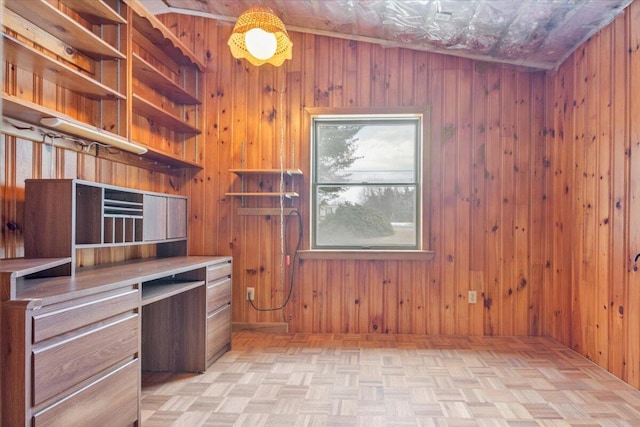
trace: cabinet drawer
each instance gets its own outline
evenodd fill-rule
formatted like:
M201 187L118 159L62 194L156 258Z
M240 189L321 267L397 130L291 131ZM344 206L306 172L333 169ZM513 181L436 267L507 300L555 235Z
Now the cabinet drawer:
M220 307L231 303L232 282L230 278L223 278L223 279L210 283L207 287L207 313L209 313Z
M100 325L73 336L54 342L49 345L33 348L33 404L36 405L113 366L138 352L138 329L139 319L137 314L131 314L115 319L109 323Z
M33 316L33 342L37 343L44 340L117 315L132 310L139 305L139 293L137 289L129 288L125 290L119 290L79 300L56 309L38 314Z
M208 363L212 362L212 359L217 356L220 352L226 348L230 348L231 342L231 306L229 304L207 317L207 359Z
M139 363L136 359L99 379L86 387L51 406L35 414L33 418L33 426L38 427L45 426L49 427L88 426L129 426L136 422L138 417L138 391Z
M208 266L207 271L207 279L209 282L225 277L232 275L232 266L231 262L225 262L217 264Z

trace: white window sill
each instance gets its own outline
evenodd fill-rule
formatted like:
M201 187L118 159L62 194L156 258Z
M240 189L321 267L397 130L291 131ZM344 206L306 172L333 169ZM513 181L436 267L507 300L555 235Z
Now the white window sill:
M304 250L298 252L300 259L315 260L380 260L432 260L435 256L435 252L422 250L400 250L396 251L388 250Z

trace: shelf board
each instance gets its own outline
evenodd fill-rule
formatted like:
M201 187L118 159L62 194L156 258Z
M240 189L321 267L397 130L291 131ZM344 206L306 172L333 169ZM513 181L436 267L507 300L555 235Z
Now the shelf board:
M227 192L225 196L244 197L278 197L282 196L286 198L292 198L299 197L299 194L295 192L286 192L282 193L278 192Z
M141 115L155 122L159 125L167 127L174 131L191 134L198 134L202 133L199 129L183 121L178 117L167 112L138 95L134 93L133 96L133 112Z
M62 0L60 1L89 21L95 23L107 23L126 24L127 21L102 0L95 0L91 1L83 0Z
M167 280L168 281L158 281L150 283L142 283L142 295L141 300L142 306L153 303L158 301L190 290L205 285L205 281L193 281L187 282L181 281L179 282Z
M234 173L239 176L246 175L258 175L262 174L267 175L267 174L272 175L279 175L282 171L279 169L229 169L230 172ZM289 176L300 175L304 173L299 169L284 169L284 174Z
M185 168L201 170L203 166L197 163L179 158L174 155L169 154L153 148L151 147L147 147L148 151L141 156L160 163L161 163L170 167L177 168Z
M139 0L124 0L127 5L133 10L133 26L140 31L143 35L157 46L168 54L178 63L184 65L196 65L200 71L205 71L205 66L191 50L176 36L156 17L143 6Z
M45 79L65 88L93 99L126 99L124 95L81 73L63 64L35 49L24 44L7 34L3 34L4 56L6 61L20 68L33 72L33 74L41 76Z
M72 118L54 110L42 106L25 100L9 94L2 93L3 115L29 123L33 124L40 125L40 119L48 117L57 117L72 120Z
M195 97L186 91L172 80L151 64L146 61L134 52L132 56L133 70L134 76L140 81L155 89L156 91L177 103L191 105L197 105L201 102Z
M89 30L51 4L44 0L31 0L29 1L10 1L6 2L5 7L6 7L34 24L43 30L49 33L61 41L93 58L118 58L123 59L127 57Z

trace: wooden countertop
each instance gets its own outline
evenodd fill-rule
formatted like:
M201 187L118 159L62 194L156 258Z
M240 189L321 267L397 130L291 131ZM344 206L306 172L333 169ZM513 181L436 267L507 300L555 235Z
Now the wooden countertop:
M75 276L64 276L45 278L38 278L21 281L16 291L16 300L31 299L39 299L45 305L72 299L119 287L150 281L193 270L203 268L212 263L231 260L231 257L219 256L182 256L177 257L142 259L78 269Z

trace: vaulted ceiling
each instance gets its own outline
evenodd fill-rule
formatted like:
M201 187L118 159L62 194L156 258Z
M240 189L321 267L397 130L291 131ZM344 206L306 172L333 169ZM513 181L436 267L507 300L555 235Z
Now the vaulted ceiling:
M408 48L449 54L489 61L519 65L536 69L554 69L580 45L601 28L607 25L634 0L142 0L153 13L175 12L206 16L220 20L234 22L243 11L258 3L272 8L290 30L372 42L387 46Z

